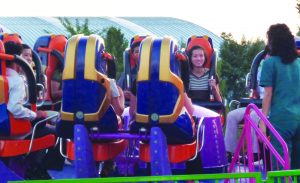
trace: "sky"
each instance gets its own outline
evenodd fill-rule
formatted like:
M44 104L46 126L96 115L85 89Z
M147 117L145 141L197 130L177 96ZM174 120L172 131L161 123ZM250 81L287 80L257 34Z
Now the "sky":
M240 40L244 35L247 40L253 40L257 38L266 39L266 32L271 24L280 23L286 23L295 35L300 25L300 16L297 11L296 6L297 0L204 0L115 0L50 0L46 1L40 0L2 0L1 6L5 5L11 7L11 4L19 4L11 8L0 8L0 16L109 16L120 17L124 16L151 17L173 17L189 21L199 25L209 30L218 35L222 32L232 33L235 39Z

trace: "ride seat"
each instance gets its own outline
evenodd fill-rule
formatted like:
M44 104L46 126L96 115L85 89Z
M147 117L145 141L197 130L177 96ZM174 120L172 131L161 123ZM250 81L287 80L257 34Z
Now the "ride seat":
M216 73L217 64L216 59L216 54L213 48L212 40L210 37L206 36L191 36L188 40L187 44L186 53L188 54L193 47L198 46L202 47L207 55L207 61L204 66L205 68L209 69L209 78L214 77L214 79L218 79ZM222 103L220 102L209 101L209 97L207 97L207 101L202 101L198 100L194 95L191 98L194 104L209 108L209 109L218 110L222 109ZM187 90L190 97L191 94L189 90L189 86L187 86ZM189 83L189 77L185 78L188 80L183 82Z
M136 79L137 71L137 63L135 63L133 56L133 46L143 41L147 36L142 36L136 35L131 39L130 43L130 47L125 50L123 54L123 60L124 70L119 80L118 81L118 85L123 89L130 89L132 85L132 82Z
M142 42L139 63L139 70L137 76L137 106L136 119L130 127L132 132L140 134L142 127L150 132L151 127L160 127L166 136L169 150L169 156L171 162L180 162L191 158L195 153L196 144L194 140L194 122L183 106L184 101L184 90L183 83L179 76L180 70L180 64L176 59L177 43L169 37L159 38L148 37ZM149 144L141 144L140 149L140 158L145 161L150 160ZM176 152L181 152L181 148L186 149L185 153L176 156Z
M9 88L6 73L6 65L5 60L8 59L14 60L14 56L4 54L4 47L2 42L0 39L0 64L1 68L0 73L0 157L8 157L15 156L28 153L30 144L30 140L23 140L23 138L31 133L31 121L23 119L18 119L14 118L12 114L7 110L7 105L9 97L8 88ZM39 138L33 139L31 151L35 151L48 148L55 144L55 135L47 135Z
M73 129L75 124L84 124L88 130L96 129L97 132L102 133L110 133L117 132L119 128L117 117L111 105L111 95L110 82L109 78L105 75L106 71L105 61L102 56L104 49L104 42L102 38L95 35L87 36L77 35L69 39L66 48L65 65L62 78L63 82L63 93L61 113L61 120L57 125L57 132L59 136L72 139L74 136ZM116 155L123 150L128 141L122 140L115 142L108 141L100 142L93 142L94 149L95 159L99 161L105 159L110 159L112 154L107 153L107 157L97 151L104 152L118 148ZM68 150L68 158L74 158L74 151ZM67 149L72 149L74 143L69 141ZM122 145L122 149L118 147Z
M0 40L4 43L5 43L9 41L15 42L16 43L21 44L23 43L22 39L20 35L16 33L12 34L7 33L3 33L1 34L0 35Z
M267 54L266 50L262 50L255 56L252 62L250 70L250 74L247 76L246 81L247 79L247 84L246 89L250 90L250 93L249 98L242 98L239 102L239 106L242 107L246 107L248 104L253 103L259 107L260 109L262 106L262 99L259 98L257 91L258 81L257 82L258 68L260 67L262 60L264 60Z
M217 68L217 58L216 53L213 47L213 43L211 38L206 35L202 36L197 36L193 35L188 39L187 43L187 47L185 51L187 55L194 46L199 46L203 48L207 55L207 61L204 66L205 68L209 69L209 78L213 77L214 79L218 79L216 74ZM221 122L223 126L225 122L225 117L226 113L225 108L222 102L216 101L210 101L210 97L208 95L207 100L208 101L203 101L198 99L195 97L193 97L197 94L192 94L189 90L189 84L188 84L186 88L187 92L191 98L193 104L201 106L218 112L221 116ZM189 83L189 74L188 73L188 77L184 78L184 83ZM211 92L209 86L209 93ZM190 73L190 71L187 72Z
M45 70L45 74L47 78L47 86L46 101L50 101L55 102L61 100L61 96L56 96L55 93L58 93L62 91L55 87L52 87L51 82L51 81L55 81L61 83L62 76L61 75L63 68L63 63L65 48L67 42L67 38L63 35L45 35L47 36L42 36L38 38L34 46L34 51L38 54L41 59L42 65L43 65Z

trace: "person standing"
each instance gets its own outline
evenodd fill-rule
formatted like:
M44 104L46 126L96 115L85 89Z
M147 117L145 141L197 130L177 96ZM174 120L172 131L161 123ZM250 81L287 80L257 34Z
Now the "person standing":
M265 116L269 116L269 120L287 144L289 151L289 155L291 162L291 169L300 169L300 160L299 156L300 152L300 80L300 59L298 58L293 35L287 25L283 24L275 24L270 26L269 30L267 32L268 46L270 50L270 56L263 64L260 83L260 86L264 87L265 94L263 98L262 111ZM271 143L282 156L283 151L278 141L271 134ZM260 121L259 126L263 133L266 134L266 125Z

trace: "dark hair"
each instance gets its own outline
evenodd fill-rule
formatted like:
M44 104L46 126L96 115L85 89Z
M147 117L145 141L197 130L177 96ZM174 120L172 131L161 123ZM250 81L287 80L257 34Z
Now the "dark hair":
M12 41L9 41L4 43L5 51L6 54L15 55L20 55L22 50L22 49L21 45L16 43Z
M135 43L130 46L131 53L133 54L134 49L135 47L139 47L141 43L142 42L137 42Z
M5 42L4 45L5 49L5 53L11 55L20 55L22 50L22 49L21 45L12 41L7 41L9 42ZM14 62L8 61L10 62L6 62L7 66L9 66Z
M286 64L292 63L297 57L297 53L295 44L294 37L291 32L287 25L283 24L275 24L270 26L269 30L267 31L268 45L270 49L270 55L273 56L277 56L281 57L283 63Z
M203 64L203 66L206 64L207 60L207 54L204 48L200 46L193 46L188 52L188 57L191 70L195 67L194 66L192 62L192 57L193 51L198 49L203 50L205 58L205 60Z
M31 49L30 46L27 45L27 44L23 44L21 45L22 47L22 51L25 49Z
M270 53L270 49L268 45L266 45L263 51L264 51L265 54L269 54Z

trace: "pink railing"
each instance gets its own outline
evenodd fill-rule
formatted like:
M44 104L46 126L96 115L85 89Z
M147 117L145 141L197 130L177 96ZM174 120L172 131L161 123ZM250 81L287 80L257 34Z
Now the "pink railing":
M257 106L253 104L249 104L246 109L244 119L245 124L239 140L239 142L231 163L228 169L228 172L248 172L260 171L264 173L273 169L280 170L280 169L289 170L290 168L289 157L288 152L288 148L286 143L272 125L257 107ZM277 151L273 146L270 141L268 136L264 135L259 128L257 123L250 117L250 112L255 112L265 125L270 134L277 139L282 148L283 154L283 158ZM257 145L258 153L257 152L259 162L258 160L255 166L254 164L253 145L258 144L260 145ZM256 138L253 140L251 137L251 133L255 133ZM245 156L247 154L248 160L246 160ZM276 162L276 166L272 165ZM245 159L239 157L241 156ZM243 159L245 161L242 163ZM259 141L256 139L260 139Z

